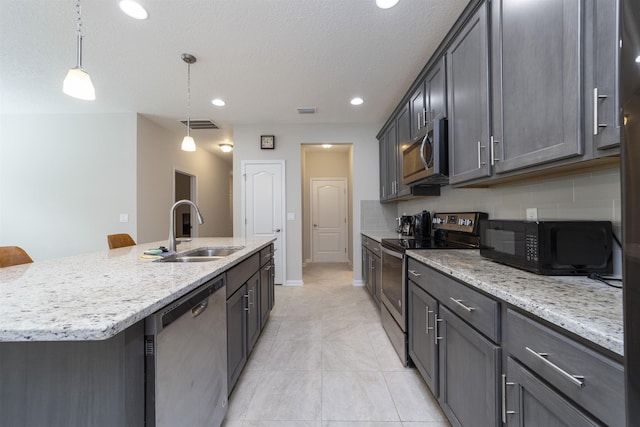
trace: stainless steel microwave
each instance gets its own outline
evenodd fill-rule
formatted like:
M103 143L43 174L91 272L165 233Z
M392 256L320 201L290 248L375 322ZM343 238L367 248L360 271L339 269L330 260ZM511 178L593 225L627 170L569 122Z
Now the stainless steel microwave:
M428 123L425 129L425 134L421 133L402 153L403 171L403 184L407 185L414 184L448 184L447 131L447 120L438 115L435 119Z
M501 263L535 273L546 275L570 275L609 274L613 273L612 252L612 225L610 221L549 221L485 220L480 223L480 255Z

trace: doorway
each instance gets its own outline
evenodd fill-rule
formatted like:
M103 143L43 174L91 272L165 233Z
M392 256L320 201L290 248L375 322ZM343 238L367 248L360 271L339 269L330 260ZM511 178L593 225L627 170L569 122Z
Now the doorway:
M312 225L311 234L312 262L347 262L347 195L346 191L347 183L347 178L311 178L311 221Z
M301 144L302 184L302 231L303 265L313 262L337 262L331 259L341 254L340 262L346 262L353 265L352 172L352 165L353 149L352 144ZM313 212L321 198L329 199L344 201L340 211L347 211L342 215L344 227L344 244L340 240L337 233L320 235L314 228L313 223L320 225L312 219L320 214ZM333 181L344 181L344 188L343 197L338 197L340 190L328 187L324 188L325 193L319 200L317 193L314 197L312 180L318 183L323 180L327 183ZM337 218L328 204L322 211L328 217ZM331 257L327 257L328 253L332 252ZM337 186L343 185L333 182ZM336 221L333 225L340 225ZM333 246L332 250L325 250ZM311 202L315 199L314 206Z
M185 199L195 202L195 182L196 176L176 170L174 173L174 202ZM193 228L195 224L192 220L192 216L191 207L187 205L182 205L176 208L174 228L176 237L196 237L196 230Z

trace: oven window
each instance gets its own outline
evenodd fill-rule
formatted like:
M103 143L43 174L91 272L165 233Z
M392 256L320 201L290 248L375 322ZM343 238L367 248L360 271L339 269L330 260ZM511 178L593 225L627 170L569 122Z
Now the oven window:
M382 262L382 291L385 296L397 311L401 314L403 309L402 305L403 285L403 260L383 253Z

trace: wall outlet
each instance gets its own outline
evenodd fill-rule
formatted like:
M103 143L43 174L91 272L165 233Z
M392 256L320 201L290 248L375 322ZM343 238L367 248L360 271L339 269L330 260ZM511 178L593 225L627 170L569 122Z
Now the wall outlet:
M129 214L124 213L126 214L120 214L120 222L123 223L128 223L129 220L128 215Z
M527 208L526 211L526 219L529 221L537 221L538 219L538 209L536 208Z

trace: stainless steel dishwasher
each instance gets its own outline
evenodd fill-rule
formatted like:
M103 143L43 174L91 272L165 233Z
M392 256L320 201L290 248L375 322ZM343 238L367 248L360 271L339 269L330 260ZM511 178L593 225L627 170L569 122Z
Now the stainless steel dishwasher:
M165 426L220 427L227 411L227 364L226 289L225 276L220 276L206 283L170 305L150 316L145 321L146 405L145 412L146 426Z

